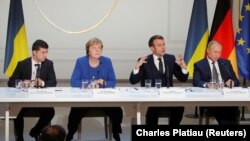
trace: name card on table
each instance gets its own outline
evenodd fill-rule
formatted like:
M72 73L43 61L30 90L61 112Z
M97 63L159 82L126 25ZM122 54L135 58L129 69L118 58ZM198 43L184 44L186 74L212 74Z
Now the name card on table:
M189 87L191 88L186 88L186 92L187 96L196 97L202 97L207 96L205 97L217 96L215 97L223 96L222 93L222 91L221 90L211 89L206 88L194 87Z
M99 89L93 89L93 95L117 95L119 93L119 89L115 88L101 88Z
M68 93L67 92L68 91L64 91L64 95L65 93L67 93L66 96L67 95L71 95L71 97L80 97L78 98L85 97L92 97L93 94L92 89L84 89L72 87L69 91Z
M137 87L123 87L125 88L120 88L121 95L124 96L140 97L152 97L159 96L159 89L153 88Z
M55 96L55 89L53 88L44 88L40 89L34 88L29 88L28 90L27 88L28 96Z
M166 87L162 88L160 88L160 94L185 94L185 89L184 88L176 87L164 88Z
M164 87L159 89L160 93L160 95L162 95L171 96L172 94L172 96L185 97L185 89L180 87L174 87L166 88Z
M223 88L223 92L225 96L237 96L237 97L241 96L246 97L244 96L248 97L249 95L249 89L245 88L237 87L235 87L231 89L229 88Z

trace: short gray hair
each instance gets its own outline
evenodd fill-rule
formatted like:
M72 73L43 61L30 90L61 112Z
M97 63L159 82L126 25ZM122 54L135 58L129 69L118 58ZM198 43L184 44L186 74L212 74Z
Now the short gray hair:
M213 40L208 43L208 47L209 49L212 45L216 44L222 47L222 46L218 41L214 40Z

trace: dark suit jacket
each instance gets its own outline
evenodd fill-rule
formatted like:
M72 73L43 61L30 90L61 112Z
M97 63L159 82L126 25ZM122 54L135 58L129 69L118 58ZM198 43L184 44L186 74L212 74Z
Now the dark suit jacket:
M207 58L205 58L195 63L194 66L193 84L194 86L203 87L204 87L204 84L210 82L211 76L211 72ZM225 82L229 80L230 79L234 81L234 86L239 86L239 81L236 76L234 72L231 64L230 61L223 59L219 58L217 62L218 62L220 72L221 76L224 81Z
M183 74L180 66L175 62L175 58L174 56L169 54L166 54L163 56L164 60L165 68L165 72L162 76L156 67L154 63L153 54L151 54L146 58L147 63L144 63L140 68L139 73L135 74L134 75L132 70L130 77L130 82L131 84L135 84L139 82L141 82L141 86L145 86L145 79L151 79L152 81L152 86L156 85L155 84L155 79L162 79L162 86L167 86L168 81L169 82L169 86L173 86L173 75L180 81L186 81L188 78L188 74Z
M22 61L18 62L17 66L13 74L9 79L8 84L9 87L15 87L15 79L27 80L31 80L32 66L32 64L31 57L28 58ZM41 63L41 67L40 78L41 79L45 82L45 86L43 87L55 87L57 83L56 79L55 70L54 72L53 62L47 59L45 61Z

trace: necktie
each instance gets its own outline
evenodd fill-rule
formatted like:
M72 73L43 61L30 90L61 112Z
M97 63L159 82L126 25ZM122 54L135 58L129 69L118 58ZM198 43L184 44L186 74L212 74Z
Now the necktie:
M158 58L159 62L159 71L162 75L163 73L163 64L161 58Z
M36 72L36 78L39 78L40 76L40 64L35 64Z
M212 68L212 77L215 82L218 82L218 74L215 66L215 62L213 60L212 65L213 65Z

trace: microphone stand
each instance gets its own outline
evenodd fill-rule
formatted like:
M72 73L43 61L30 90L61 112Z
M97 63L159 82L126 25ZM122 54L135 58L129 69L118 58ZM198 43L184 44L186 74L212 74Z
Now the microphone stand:
M166 69L167 79L167 88L169 88L169 78L170 80L169 74L169 70L168 65L166 65Z
M98 73L97 71L99 78L99 79L103 79L103 81L102 88L106 88L106 81L104 79L104 75L103 66L101 65L103 65L101 61L101 59L99 63L99 64L102 77L100 77L100 73L98 69Z
M37 80L36 84L36 88L39 88L39 83L38 79L40 78L40 65L38 63L37 65L36 68L37 66L36 71L36 80Z
M36 88L40 88L39 87L38 77L36 77L37 81L36 86Z
M246 81L245 77L243 80L243 84L242 88L247 88Z

